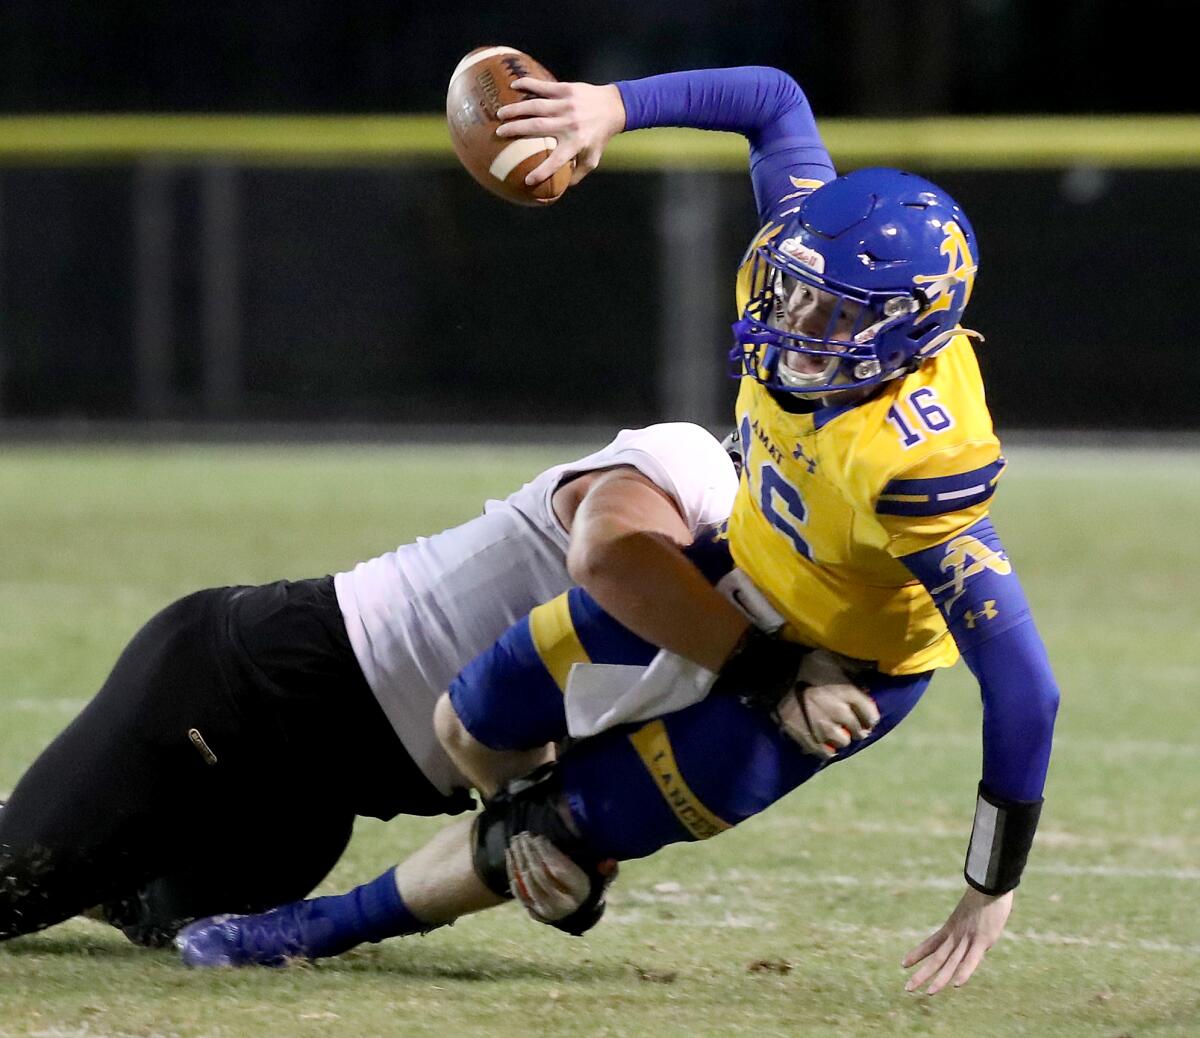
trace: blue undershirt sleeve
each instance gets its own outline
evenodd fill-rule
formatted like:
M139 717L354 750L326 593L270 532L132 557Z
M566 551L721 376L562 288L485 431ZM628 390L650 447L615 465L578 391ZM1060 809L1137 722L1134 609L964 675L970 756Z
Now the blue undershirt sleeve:
M980 684L983 707L983 784L991 793L1010 800L1035 801L1041 798L1048 766L1059 693L1044 645L1033 622L1022 587L988 517L944 543L900 559L929 590L966 662Z
M1032 802L1042 798L1052 745L1052 734L1060 696L1043 642L1031 618L962 654L980 685L983 703L983 784L990 792L1010 800Z
M751 67L678 72L616 83L626 109L626 131L658 126L678 126L740 133L749 140L751 173L760 220L765 223L776 217L780 201L797 190L796 180L826 182L835 176L834 166L817 128L813 113L804 92L790 76L774 68Z

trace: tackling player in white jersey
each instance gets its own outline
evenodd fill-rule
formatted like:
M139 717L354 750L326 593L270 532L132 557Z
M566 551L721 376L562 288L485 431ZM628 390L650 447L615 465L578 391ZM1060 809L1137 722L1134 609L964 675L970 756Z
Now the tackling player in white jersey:
M191 919L220 912L253 912L303 896L322 879L345 849L355 816L456 813L472 806L467 784L441 749L431 727L435 702L457 672L527 611L571 586L567 552L585 569L592 554L609 552L608 539L644 533L683 545L727 518L737 485L733 463L715 439L696 425L673 423L622 432L602 450L544 472L472 521L396 549L335 577L200 591L166 608L136 634L93 701L29 767L0 813L0 939L36 931L94 907L138 944L161 945Z

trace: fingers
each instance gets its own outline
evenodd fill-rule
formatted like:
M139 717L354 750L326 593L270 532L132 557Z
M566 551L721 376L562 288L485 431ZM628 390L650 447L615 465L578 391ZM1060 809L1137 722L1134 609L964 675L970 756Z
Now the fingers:
M879 720L879 714L872 698L856 686L845 684L835 684L810 688L806 693L811 702L810 711L850 730L856 738L865 738Z
M851 729L842 724L826 721L821 727L819 734L825 747L831 748L836 752L849 746L853 740Z
M566 84L529 79L514 81L514 88L519 84L534 84L548 89L539 96L501 106L495 111L502 124L496 130L497 136L536 136L562 129L560 123L550 121L555 117L560 117L568 112L570 105L564 100L567 96Z
M956 944L942 967L927 988L926 993L930 996L934 995L949 983L965 956L970 946L970 939L964 935Z
M953 983L956 988L965 984L973 974L989 949L987 944L981 941L976 941L971 946L968 952L964 957L954 977Z
M570 183L573 186L597 168L599 164L598 156L591 152L582 152L576 159Z
M829 708L829 716L831 720L847 729L855 739L867 738L881 717L873 698L855 686L845 685L829 687L828 692L836 697Z
M777 710L781 726L809 753L826 759L849 747L853 741L868 738L881 716L872 697L856 686L840 683L805 687L793 691L782 700Z
M577 909L586 899L590 890L590 882L585 872L543 836L522 832L512 837L506 850L506 865L513 894L534 917L544 921L561 919Z
M531 839L529 859L544 877L544 885L547 889L568 895L572 900L585 898L589 891L590 884L583 870L544 837L536 836Z
M527 868L524 855L524 845L515 837L509 844L505 851L505 863L511 891L514 897L533 913L534 894L531 890L526 878Z
M861 738L865 738L880 721L881 715L874 698L866 692L862 692L861 697L856 697L850 701L850 705L860 724Z
M831 710L829 720L832 724L843 730L854 739L861 739L870 734L870 726L864 728L856 712L848 702L840 702Z
M945 940L946 935L943 927L927 938L919 945L908 953L902 961L902 967L907 969L924 959Z
M579 152L579 143L563 131L569 128L563 119L564 109L561 101L531 100L504 106L497 111L503 121L496 131L496 136L508 138L551 136L555 139L555 148L546 159L526 175L525 182L527 186L535 186L549 179L564 166L573 161L577 163L570 183L575 184L599 164Z
M935 975L945 964L955 949L956 943L953 937L948 936L941 940L934 950L926 954L924 963L909 979L905 986L906 991L911 992L921 987Z
M777 708L777 714L779 721L785 732L799 744L806 753L825 759L833 756L836 751L825 746L823 741L814 730L806 713L801 698L804 692L793 690L786 695Z
M956 988L966 983L973 974L988 950L988 944L977 936L963 934L956 942L950 936L939 946L937 956L910 979L906 986L906 991L912 991L922 986L933 972L932 964L949 947L949 953L926 988L925 993L932 997L952 982Z
M532 187L544 182L568 164L574 162L570 183L576 184L597 167L608 141L625 126L624 106L616 87L576 83L560 83L524 78L513 82L513 86L528 97L503 106L497 112L502 122L495 132L500 138L551 137L557 142L551 154L525 177L525 183Z
M563 129L561 116L565 113L564 102L552 100L533 100L503 106L496 112L501 121L495 132L498 137L536 136Z
M511 82L511 86L514 90L535 95L546 98L560 98L568 96L572 90L572 83L557 81L546 81L530 77L523 77Z
M949 920L936 932L907 954L902 963L904 969L923 963L905 984L905 990L911 992L928 983L927 994L934 995L951 982L957 987L966 983L978 967L986 953L1002 933L1013 902L1012 892L998 897L985 896L968 887Z
M547 136L553 136L561 132L562 128L561 120L549 117L523 118L502 123L495 132L497 137L506 138L510 137L517 138Z
M532 170L525 178L525 183L529 186L535 186L547 180L566 164L572 160L573 156L568 148L559 146L539 165Z
M852 690L850 686L830 686L805 692L810 698L807 712L814 735L820 742L837 750L847 747L852 741L866 737L869 733L869 728L864 730L847 697L851 691L857 693L857 689Z

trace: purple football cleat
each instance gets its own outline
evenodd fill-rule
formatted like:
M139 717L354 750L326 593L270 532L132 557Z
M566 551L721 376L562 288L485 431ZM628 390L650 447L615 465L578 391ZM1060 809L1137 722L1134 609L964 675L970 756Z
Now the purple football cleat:
M199 920L181 930L174 940L183 961L188 966L205 968L255 965L280 967L295 959L303 960L312 957L307 937L316 935L308 933L315 925L318 930L327 929L317 913L311 913L311 902L298 902L257 915L235 916L217 916ZM319 918L307 918L316 914Z

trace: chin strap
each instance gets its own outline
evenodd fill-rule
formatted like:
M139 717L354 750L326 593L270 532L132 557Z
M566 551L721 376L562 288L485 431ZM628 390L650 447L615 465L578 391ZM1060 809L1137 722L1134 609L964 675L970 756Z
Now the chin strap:
M934 356L948 345L951 340L959 335L982 342L986 341L982 334L974 330L957 327L940 333L931 340L914 355L914 363L918 364Z

